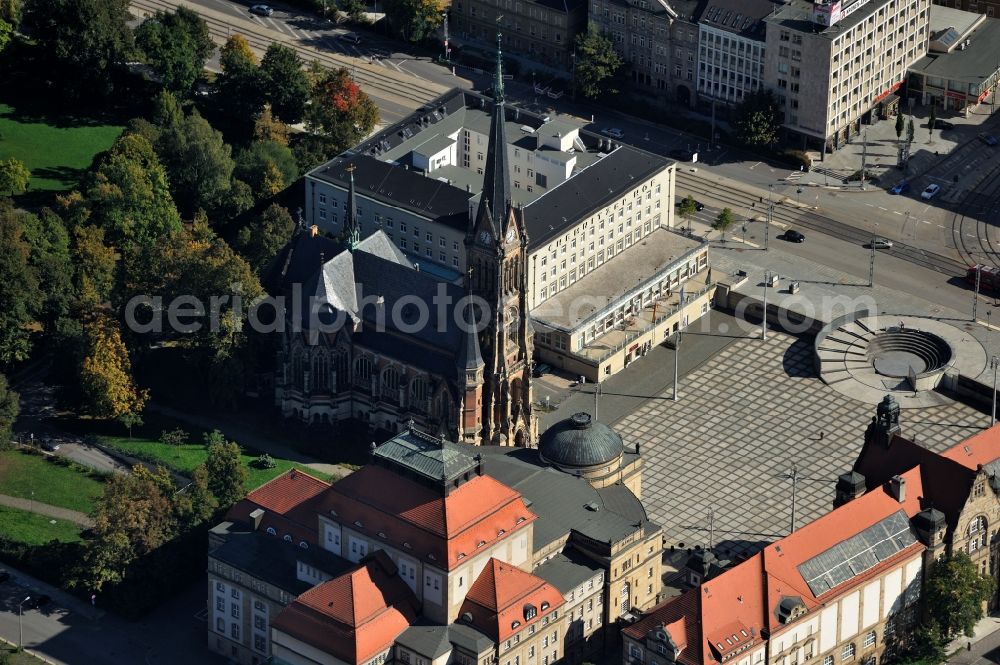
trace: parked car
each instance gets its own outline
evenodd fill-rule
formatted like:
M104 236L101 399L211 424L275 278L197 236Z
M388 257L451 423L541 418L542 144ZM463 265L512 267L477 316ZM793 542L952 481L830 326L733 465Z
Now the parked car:
M52 439L44 439L41 444L42 449L48 452L55 452L59 450L60 446L58 442Z
M868 245L868 247L873 247L876 249L891 249L893 246L893 241L885 238L879 237L875 237Z
M355 44L360 44L361 40L360 36L355 33L342 33L344 34L339 35L339 38L350 43Z
M942 130L951 130L955 129L955 125L952 123L946 120L937 119L935 122L935 128Z
M613 138L618 139L623 139L624 133L621 129L612 127L613 128L605 128L601 130L601 133Z
M978 137L982 142L991 147L997 146L1000 142L997 138L990 134L983 132L978 135Z
M905 180L900 182L895 185L889 190L890 194L899 195L904 193L910 190L910 183Z
M552 367L545 363L539 363L534 366L532 373L535 378L540 377L546 374L551 372Z
M801 233L797 231L789 229L783 235L783 239L789 242L800 243L804 242L805 236Z
M268 5L264 4L256 4L249 8L250 13L255 14L261 16L270 17L274 12L273 8Z
M921 194L921 198L924 200L931 200L940 193L941 188L939 184L932 183L925 188Z

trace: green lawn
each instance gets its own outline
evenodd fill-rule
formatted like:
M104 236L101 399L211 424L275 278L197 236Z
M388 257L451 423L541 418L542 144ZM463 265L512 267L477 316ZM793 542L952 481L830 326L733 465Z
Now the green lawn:
M33 500L86 513L90 512L96 498L100 496L103 489L103 482L80 468L75 466L69 467L56 464L41 456L28 454L18 450L0 451L0 493Z
M80 541L80 526L64 520L55 520L49 517L26 511L0 505L0 532L5 538L30 545L44 545L53 540L58 540L64 542Z
M64 123L54 120L20 116L16 108L0 102L0 159L15 157L23 162L33 174L29 190L67 190L76 186L82 174L90 165L94 155L109 148L122 130L121 126L87 123L67 116Z
M0 647L0 654L5 654L8 659L6 662L10 665L40 665L46 662L32 655L26 651L17 651L13 645L3 644Z
M108 446L150 462L160 464L185 475L190 475L194 468L205 462L207 455L205 447L200 443L177 445L171 445L147 438L132 437L134 438L103 436L102 441ZM315 476L317 473L300 464L284 459L274 458L277 467L270 469L257 469L249 464L257 459L256 455L243 454L242 458L249 471L247 483L247 489L254 489L293 467L301 469Z

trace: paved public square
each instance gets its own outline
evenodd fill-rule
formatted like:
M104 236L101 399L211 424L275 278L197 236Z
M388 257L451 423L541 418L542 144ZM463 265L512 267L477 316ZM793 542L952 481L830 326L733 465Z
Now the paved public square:
M645 463L642 495L650 518L664 526L668 546L709 545L711 523L717 554L731 556L787 534L791 523L792 484L786 475L797 466L796 522L799 526L830 511L837 476L851 467L862 445L864 431L875 410L822 384L813 370L811 341L772 331L767 340L737 339L681 380L679 401L674 403L670 389L647 400L613 425L628 443L640 442ZM902 413L903 432L938 451L970 436L989 424L988 416L962 404L950 401L947 405Z

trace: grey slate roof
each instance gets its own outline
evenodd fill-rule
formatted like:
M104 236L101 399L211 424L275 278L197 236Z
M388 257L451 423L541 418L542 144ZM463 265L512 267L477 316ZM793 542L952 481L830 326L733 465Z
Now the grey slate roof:
M277 537L251 530L244 525L232 524L229 529L224 543L209 552L209 556L224 562L254 578L262 580L295 596L313 587L310 583L299 581L296 577L298 560L335 577L357 565L320 547L301 548L294 544L286 542Z
M629 488L620 483L616 483L596 490L606 509L618 514L630 522L645 521L649 518L642 503Z
M575 467L589 467L605 464L621 457L624 450L622 439L613 429L598 421L593 421L590 414L580 412L558 422L544 432L538 444L538 450L544 459L560 466Z
M473 448L469 446L470 450L481 451L483 455L483 473L489 475L520 492L538 518L534 524L534 547L537 551L562 538L573 529L597 542L612 543L634 532L640 522L648 529L660 527L644 519L639 519L633 514L626 517L615 512L605 505L601 494L582 478L546 466L538 457L536 449L503 450L492 447Z
M909 67L910 72L923 74L927 76L976 85L984 83L998 68L1000 61L1000 20L987 17L985 21L965 37L971 40L969 46L964 50L956 48L949 53L930 53ZM932 6L932 16L935 9L943 9Z
M496 643L472 626L456 623L446 626L437 625L422 619L406 629L396 640L397 644L433 659L443 656L450 652L453 645L475 654L481 654L494 648Z
M426 478L433 480L451 479L474 470L478 465L477 460L464 446L434 437L412 429L408 429L375 448L374 455L376 459L382 459L395 465L404 467Z
M622 196L627 189L640 184L655 173L669 165L671 161L666 158L631 147L619 147L596 162L547 192L524 208L524 220L529 242L529 249L537 248L562 233L567 226L574 224Z
M571 550L558 554L535 569L532 573L553 585L564 595L568 593L599 574L603 569L587 558Z
M768 0L708 0L707 5L701 15L701 22L705 25L750 39L764 41L766 25L763 20L782 4Z

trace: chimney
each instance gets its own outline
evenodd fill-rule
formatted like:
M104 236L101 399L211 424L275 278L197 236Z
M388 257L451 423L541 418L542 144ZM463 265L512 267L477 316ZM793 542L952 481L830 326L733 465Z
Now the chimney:
M310 226L310 237L317 237L319 233L319 231L318 226L314 224Z
M265 514L265 510L258 508L251 512L249 516L252 522L252 526L254 531L259 530L260 524L262 519Z
M901 503L905 502L906 494L906 483L904 478L899 475L894 475L888 482L888 492L897 502Z

